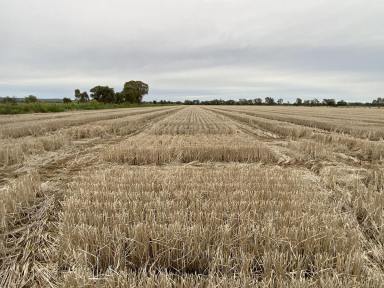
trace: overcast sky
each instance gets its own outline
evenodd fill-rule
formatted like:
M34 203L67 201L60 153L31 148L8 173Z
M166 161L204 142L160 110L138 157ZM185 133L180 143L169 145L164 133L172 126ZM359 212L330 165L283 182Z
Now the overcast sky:
M23 97L31 93L42 98L59 98L73 96L73 89L87 90L96 85L108 85L121 91L123 83L129 80L142 80L150 85L150 93L145 99L168 99L172 100L221 98L226 99L251 98L271 96L290 100L300 97L305 99L330 97L352 101L368 101L384 95L384 0L159 0L0 0L0 96L12 96Z

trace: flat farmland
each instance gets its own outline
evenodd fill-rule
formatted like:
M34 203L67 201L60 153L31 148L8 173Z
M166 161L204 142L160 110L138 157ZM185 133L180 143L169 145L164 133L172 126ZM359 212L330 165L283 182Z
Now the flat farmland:
M382 109L357 108L287 107L277 106L181 106L6 116L0 116L0 287L330 287L382 287L384 280L384 114Z

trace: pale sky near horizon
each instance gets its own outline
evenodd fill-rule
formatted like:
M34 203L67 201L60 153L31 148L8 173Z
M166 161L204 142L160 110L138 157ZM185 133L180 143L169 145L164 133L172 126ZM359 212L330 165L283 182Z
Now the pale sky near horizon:
M131 80L142 80L150 85L150 93L144 100L163 99L173 100L196 99L230 99L267 97L282 98L291 101L297 97L306 99L319 98L333 98L351 101L368 101L384 95L384 1L380 0L206 0L65 0L0 0L0 96L10 96L23 97L30 94L43 98L54 98L73 97L73 89L88 90L95 85L108 85L120 91L124 82Z

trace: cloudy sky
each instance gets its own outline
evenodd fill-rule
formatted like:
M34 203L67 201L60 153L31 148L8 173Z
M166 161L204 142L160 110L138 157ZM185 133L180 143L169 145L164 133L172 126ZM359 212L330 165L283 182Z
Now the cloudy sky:
M368 101L384 95L384 0L152 0L0 0L0 96L14 96L21 97L31 94L44 98L59 98L72 96L75 88L86 90L96 85L109 85L120 91L125 80L142 80L150 85L150 93L145 99L168 99L172 100L221 98L226 99L251 98L271 96L291 100L297 97L308 99L316 97L321 99L329 97L354 101Z

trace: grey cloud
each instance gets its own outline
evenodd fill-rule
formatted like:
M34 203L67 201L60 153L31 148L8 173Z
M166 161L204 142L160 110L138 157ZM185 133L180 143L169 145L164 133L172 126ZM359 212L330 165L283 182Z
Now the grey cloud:
M10 95L23 96L29 91L44 97L58 97L71 96L74 88L87 89L99 83L114 86L117 91L125 80L142 79L150 84L151 92L147 99L169 98L182 100L187 97L229 98L274 96L283 98L332 96L349 100L369 101L373 98L381 96L384 88L384 39L380 28L384 23L381 16L384 11L383 1L344 0L338 2L327 0L299 0L288 3L282 0L265 1L257 0L224 1L208 0L185 1L165 0L160 2L155 0L135 1L57 1L39 0L28 2L16 0L0 3L0 37L4 40L0 48L0 95Z

